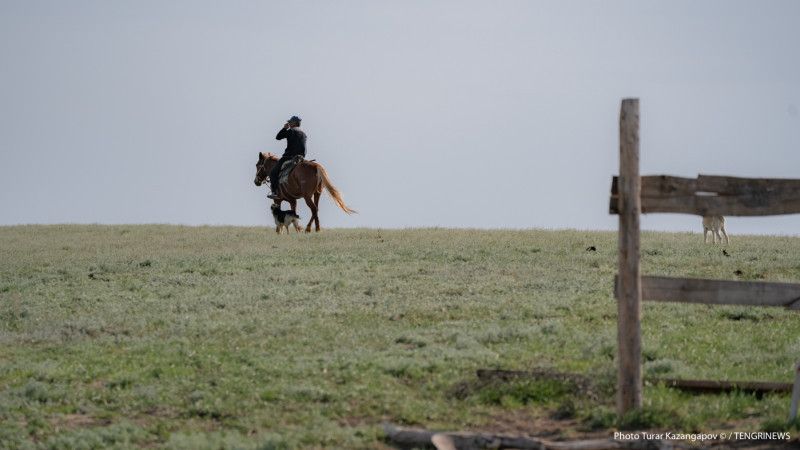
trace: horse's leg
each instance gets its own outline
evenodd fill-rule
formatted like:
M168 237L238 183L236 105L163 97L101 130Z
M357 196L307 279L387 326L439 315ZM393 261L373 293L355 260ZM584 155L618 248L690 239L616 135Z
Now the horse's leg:
M314 194L313 200L315 207L315 211L318 211L318 204L320 199L321 193L322 192L318 192ZM320 230L320 224L318 214L315 213L315 223L316 231L319 232Z
M319 231L319 220L317 215L318 209L317 211L317 206L312 200L311 196L307 196L303 198L311 211L311 218L309 222L306 227L306 233L310 233L311 229L312 223L316 221L316 231Z

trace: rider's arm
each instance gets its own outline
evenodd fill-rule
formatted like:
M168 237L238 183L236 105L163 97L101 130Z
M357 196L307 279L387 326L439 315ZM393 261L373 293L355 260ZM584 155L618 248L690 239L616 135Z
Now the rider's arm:
M287 123L285 123L283 127L278 133L276 137L277 140L280 140L284 138L288 138L292 133L293 131L290 127L290 125L288 121Z

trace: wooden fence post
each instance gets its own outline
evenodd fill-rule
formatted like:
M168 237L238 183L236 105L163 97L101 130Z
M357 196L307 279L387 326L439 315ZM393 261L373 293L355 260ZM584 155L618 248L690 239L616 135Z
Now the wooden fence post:
M620 170L618 186L619 194L619 227L618 250L619 257L618 328L618 389L617 398L618 414L622 416L629 411L642 407L641 321L641 303L642 297L640 251L641 182L639 168L639 99L623 99L620 114Z
M799 358L795 365L795 378L793 388L793 392L790 410L790 414L789 419L791 421L797 419L798 409L798 404L800 401L800 360Z

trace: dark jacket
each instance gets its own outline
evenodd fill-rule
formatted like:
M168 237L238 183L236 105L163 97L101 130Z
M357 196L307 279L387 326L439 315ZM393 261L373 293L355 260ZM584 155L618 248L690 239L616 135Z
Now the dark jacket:
M287 146L283 155L283 157L290 157L298 155L306 156L306 146L307 136L299 126L294 128L282 129L277 134L276 139L279 140L286 138L287 140Z

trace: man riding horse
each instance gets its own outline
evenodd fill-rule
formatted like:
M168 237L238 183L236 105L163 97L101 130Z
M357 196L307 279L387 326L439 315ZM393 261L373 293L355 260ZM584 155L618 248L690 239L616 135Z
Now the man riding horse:
M268 196L271 199L277 200L281 199L278 186L279 186L278 180L281 169L284 163L299 155L305 157L306 153L306 145L307 137L304 131L300 128L301 120L298 116L292 116L278 133L276 137L276 140L287 139L287 146L282 156L278 162L272 169L269 174L270 178L271 192Z
M289 174L284 174L283 184L281 184L281 169L284 162L300 157L304 158L306 153L306 134L299 128L301 120L298 116L292 116L276 136L276 140L287 139L287 146L283 155L280 159L272 154L259 152L254 182L257 187L266 184L266 177L270 176L271 192L268 198L272 198L277 206L283 201L290 202L291 210L295 212L296 200L302 198L311 211L311 217L305 231L310 233L313 222L317 231L321 231L318 213L319 200L323 190L327 191L334 203L345 212L349 214L358 212L345 205L340 193L331 182L323 167L316 162L304 161L296 165Z

